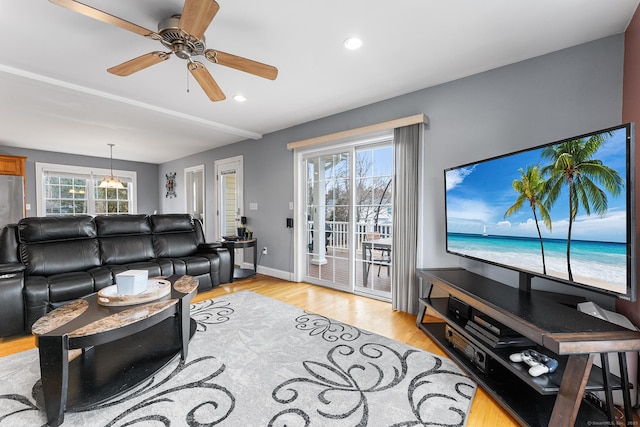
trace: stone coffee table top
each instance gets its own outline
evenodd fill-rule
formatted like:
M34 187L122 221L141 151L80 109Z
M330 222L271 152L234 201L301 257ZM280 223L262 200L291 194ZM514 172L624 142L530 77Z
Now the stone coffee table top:
M90 322L67 331L66 335L70 338L84 337L123 327L153 316L173 306L178 302L175 298L170 298L126 307L118 311L114 310L104 311L105 316L98 316ZM32 328L32 334L39 336L47 334L68 324L86 312L90 305L92 299L82 298L71 302L54 310L36 321ZM198 287L198 280L190 276L181 276L173 285L173 289L183 294L189 294Z

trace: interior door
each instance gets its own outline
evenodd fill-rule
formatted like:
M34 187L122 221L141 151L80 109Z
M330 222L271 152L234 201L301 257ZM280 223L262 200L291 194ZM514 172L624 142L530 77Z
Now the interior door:
M207 228L205 212L205 188L204 165L200 165L194 167L185 169L184 173L185 177L184 181L185 183L186 207L185 212L189 213L196 219L198 219L202 222L205 233Z
M240 219L243 215L243 156L238 156L231 158L223 159L215 162L216 177L217 185L217 239L219 240L224 236L233 236L237 235L237 229L240 223ZM243 264L243 250L237 250L235 256L235 263L239 265Z

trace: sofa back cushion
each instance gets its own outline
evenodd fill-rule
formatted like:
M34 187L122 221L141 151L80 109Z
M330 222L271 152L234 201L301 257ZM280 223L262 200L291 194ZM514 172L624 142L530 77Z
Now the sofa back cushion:
M103 237L99 238L100 246L100 254L103 265L124 264L146 261L155 258L152 236L149 234L133 235L121 236Z
M19 221L18 228L21 261L26 267L27 274L44 276L73 271L82 271L100 265L99 248L96 233L95 224L90 216L36 217L25 218Z
M97 229L98 239L100 243L100 254L104 265L124 264L147 261L154 258L153 245L150 222L147 215L123 215L97 216L95 219Z
M19 241L24 244L74 239L92 238L96 238L96 226L91 216L59 216L57 217L30 217L21 219L18 223Z
M165 214L149 216L153 233L153 241L155 253L158 258L172 258L192 255L197 252L198 238L192 217L188 214Z
M154 250L158 258L172 258L190 256L196 253L198 244L197 243L195 232L186 233L176 232L172 233L154 234L153 239Z
M97 231L97 236L101 237L118 235L151 234L151 228L148 216L143 214L137 215L130 215L125 215L96 216L94 219Z
M192 217L188 214L159 214L149 216L153 233L182 232L193 232L195 229Z

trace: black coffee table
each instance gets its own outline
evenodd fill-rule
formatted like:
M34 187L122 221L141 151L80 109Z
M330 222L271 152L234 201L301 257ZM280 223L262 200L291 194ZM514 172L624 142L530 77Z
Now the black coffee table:
M39 350L42 388L40 394L36 399L39 405L45 409L49 426L58 426L64 421L64 411L79 411L86 410L132 388L151 376L180 354L183 361L187 357L189 340L195 332L195 323L190 317L190 303L197 291L198 280L190 276L175 276L166 277L172 284L170 294L151 302L125 306L106 306L98 304L98 293L72 302L49 313L34 324L32 330L37 339Z

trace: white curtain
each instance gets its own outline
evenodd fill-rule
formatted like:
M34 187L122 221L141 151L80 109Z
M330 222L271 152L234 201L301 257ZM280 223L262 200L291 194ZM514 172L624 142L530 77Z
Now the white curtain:
M394 129L394 191L392 257L392 306L394 310L417 314L419 305L418 299L419 293L416 272L418 212L418 190L420 139L422 124L415 124L408 126Z

